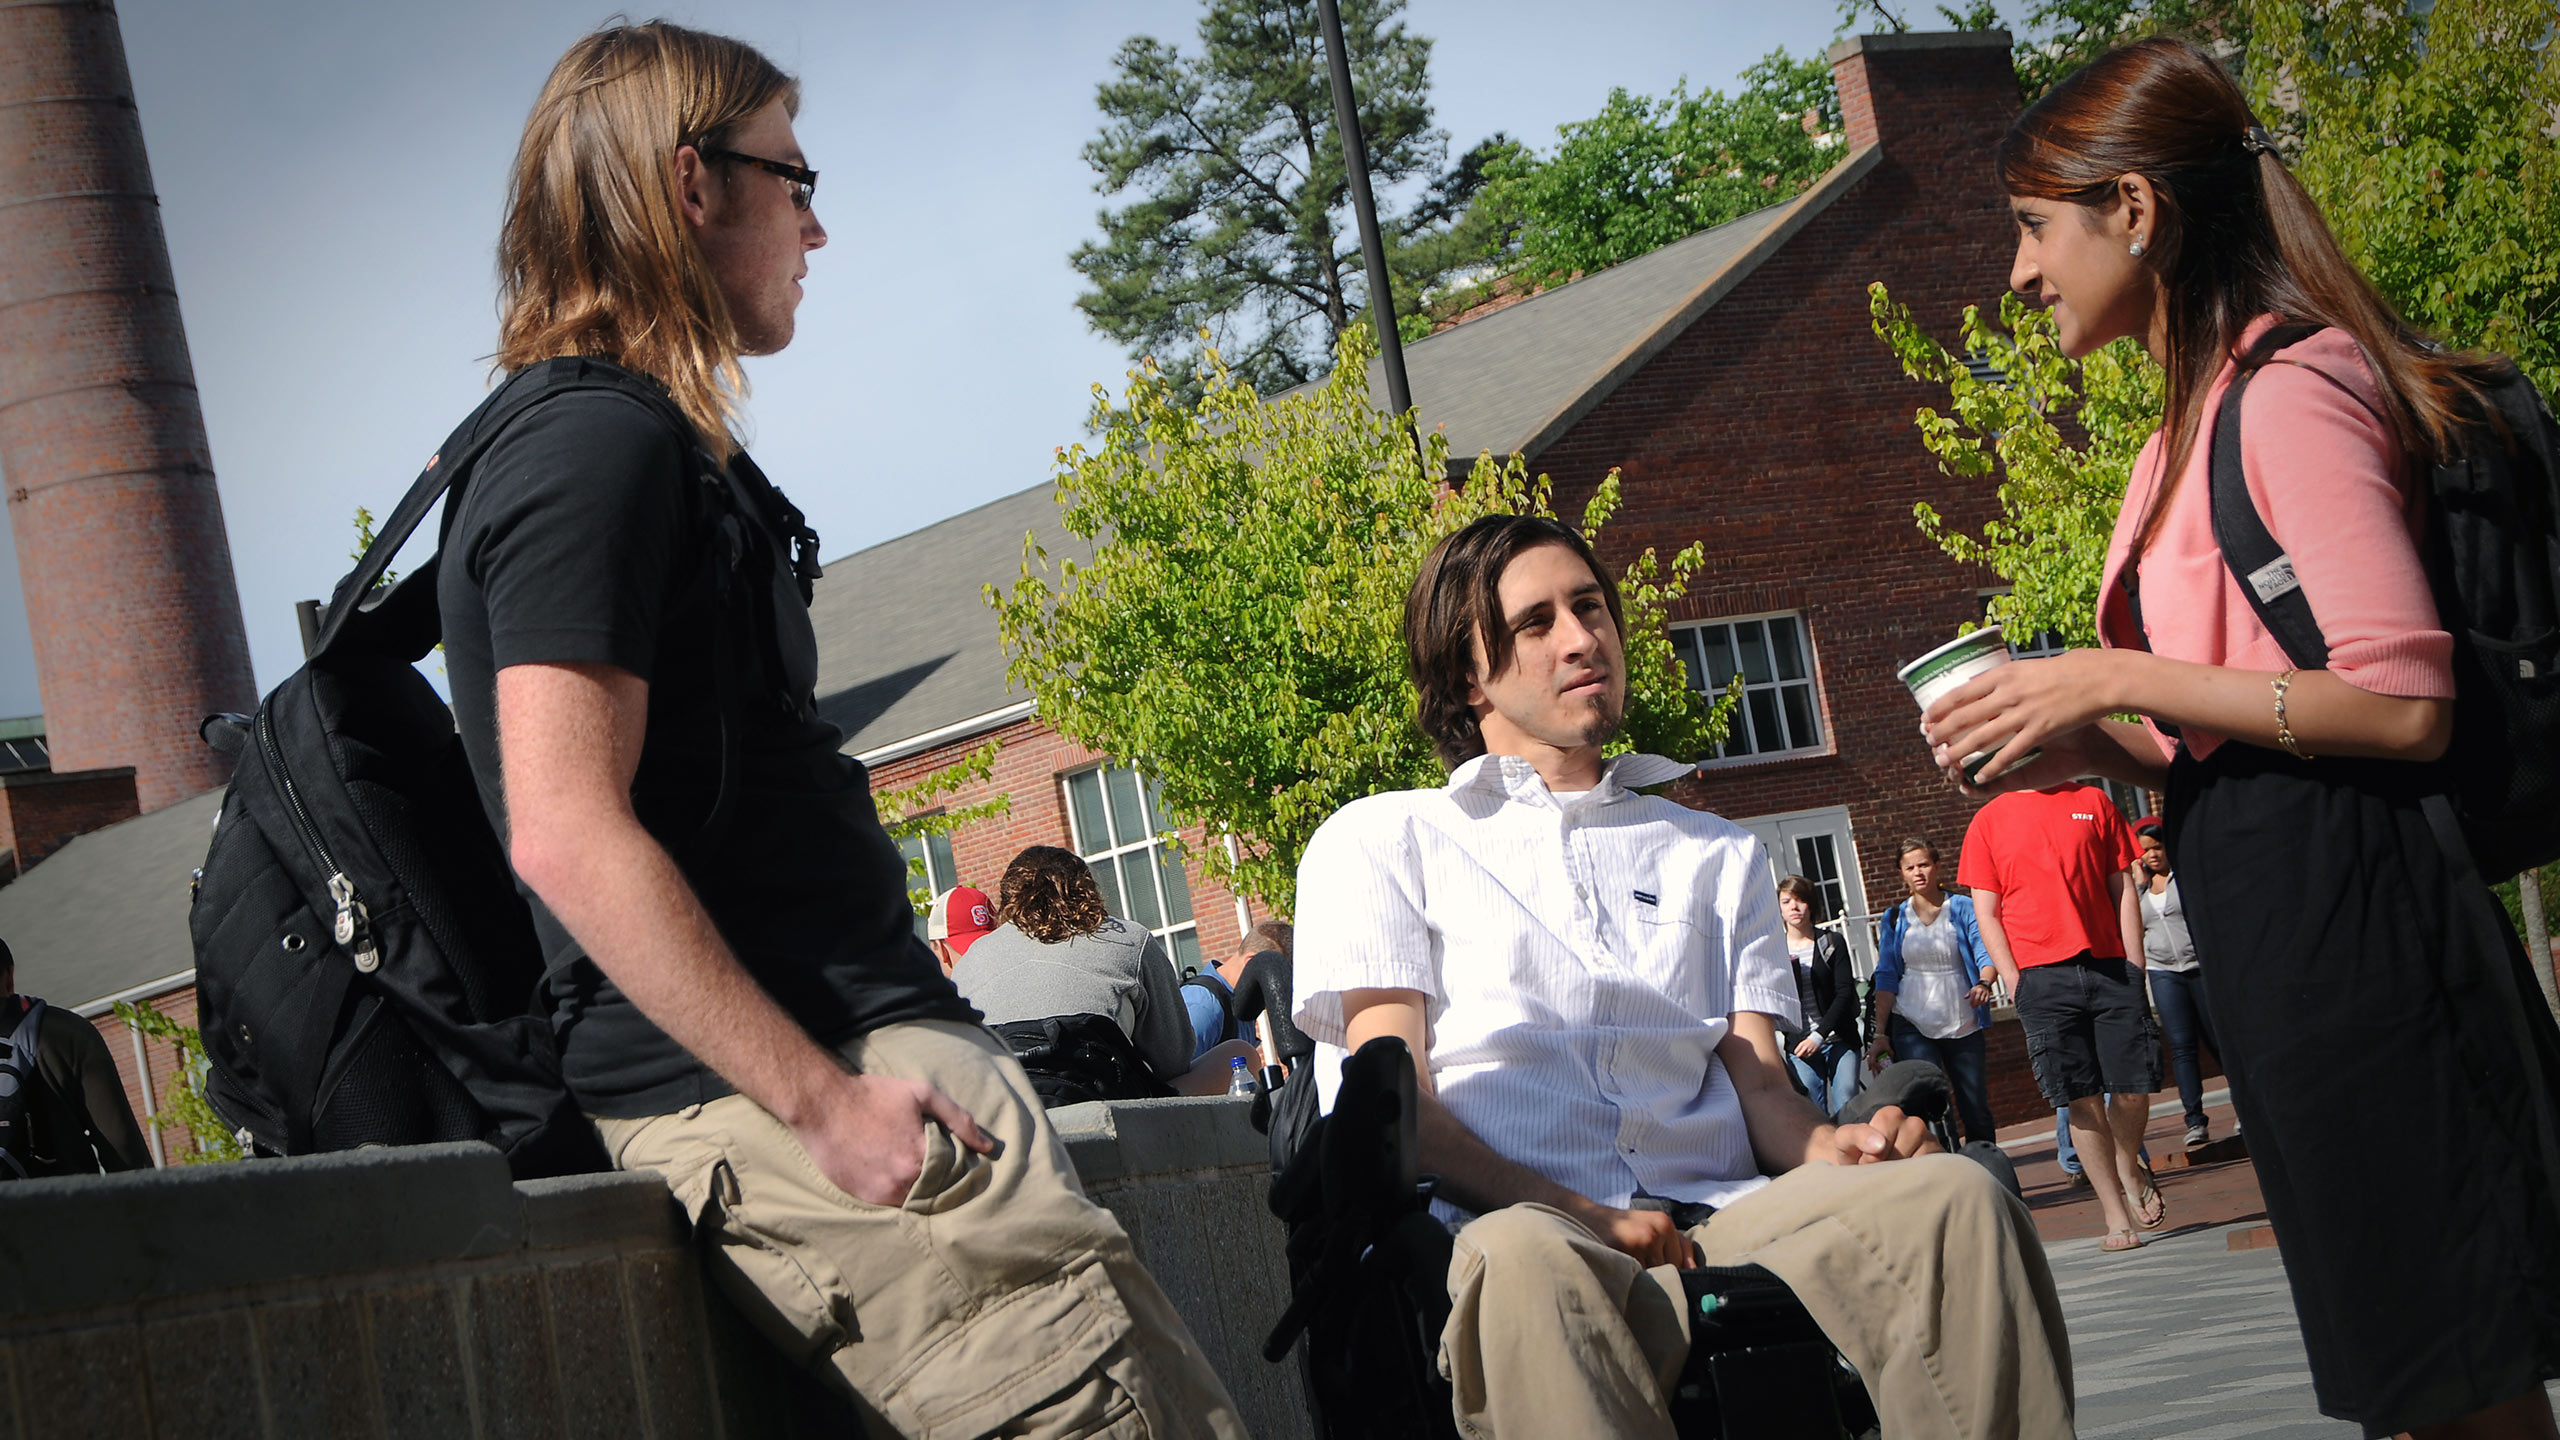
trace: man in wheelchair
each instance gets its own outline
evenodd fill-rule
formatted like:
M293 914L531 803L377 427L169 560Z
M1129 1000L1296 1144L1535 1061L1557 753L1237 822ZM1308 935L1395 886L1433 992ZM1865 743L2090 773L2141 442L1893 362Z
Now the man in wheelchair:
M1309 842L1299 875L1296 1024L1320 1043L1312 1072L1330 1106L1346 1053L1377 1037L1399 1037L1417 1059L1420 1167L1439 1176L1435 1213L1457 1228L1438 1357L1463 1434L1509 1439L1673 1435L1669 1406L1697 1324L1680 1272L1696 1265L1766 1267L1861 1374L1890 1440L2069 1435L2073 1410L2067 1339L2049 1271L2026 1210L1980 1166L1938 1152L1922 1121L1889 1106L1861 1124L1830 1124L1788 1083L1774 1024L1800 1018L1767 866L1753 836L1721 818L1638 792L1691 769L1656 756L1602 756L1622 721L1626 683L1618 593L1576 531L1540 517L1488 516L1449 538L1427 559L1409 594L1404 629L1423 727L1452 771L1445 788L1372 795L1337 812Z

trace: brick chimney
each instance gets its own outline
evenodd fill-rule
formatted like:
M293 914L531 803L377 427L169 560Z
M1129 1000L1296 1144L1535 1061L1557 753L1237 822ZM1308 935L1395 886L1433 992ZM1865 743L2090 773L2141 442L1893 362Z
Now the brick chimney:
M1938 165L1988 169L1992 158L1984 136L1999 136L2020 108L2009 32L1997 30L1863 35L1845 39L1829 49L1850 147L1883 144L1887 159L1924 170Z
M131 770L141 809L162 807L226 780L229 765L197 739L197 723L207 711L251 709L256 697L232 565L165 242L115 12L106 0L0 5L0 483L5 485L56 770Z

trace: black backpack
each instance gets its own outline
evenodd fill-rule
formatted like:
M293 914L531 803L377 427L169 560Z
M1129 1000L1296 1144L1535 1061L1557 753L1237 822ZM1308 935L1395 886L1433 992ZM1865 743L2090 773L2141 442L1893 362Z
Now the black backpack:
M510 377L452 433L337 590L303 667L264 697L255 716L209 716L204 737L239 758L198 882L190 914L209 1099L249 1153L283 1154L478 1139L504 1150L518 1179L608 1168L602 1146L563 1083L544 994L544 954L445 703L414 667L441 637L434 556L390 586L377 585L401 545L443 495L448 525L476 462L509 424L543 401L574 391L617 390L656 410L686 453L699 515L715 536L696 583L713 586L725 618L748 615L749 506L667 396L647 381L602 361L570 358L529 366ZM723 747L736 746L730 708L740 689L725 645L720 676ZM726 784L703 828L715 831L727 805Z
M1045 1109L1093 1101L1167 1098L1175 1093L1152 1073L1145 1060L1111 1016L1084 1013L998 1024L988 1027L1020 1063Z
M21 1017L5 1037L0 1037L0 1180L29 1178L30 1174L30 1119L34 1090L40 1082L37 1072L37 1043L47 1005L42 1000L29 997Z
M2463 431L2456 458L2425 467L2426 521L2422 552L2442 622L2454 639L2455 733L2441 765L2448 797L2479 873L2493 881L2560 858L2560 595L2560 429L2529 379L2507 362L2484 396L2491 413L2475 413ZM2308 336L2314 327L2290 324L2271 332L2246 356L2221 405L2211 444L2211 510L2214 535L2242 593L2297 668L2326 668L2328 647L2287 556L2269 532L2247 488L2240 455L2241 397L2251 376L2276 350ZM2315 366L2298 366L2338 384Z

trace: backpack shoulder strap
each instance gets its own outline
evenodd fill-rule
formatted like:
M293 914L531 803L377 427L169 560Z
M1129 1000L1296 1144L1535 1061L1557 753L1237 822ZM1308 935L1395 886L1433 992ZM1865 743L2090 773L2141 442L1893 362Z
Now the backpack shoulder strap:
M327 653L354 616L388 599L376 589L397 554L439 499L464 487L478 461L515 421L540 403L563 394L582 391L610 391L627 395L655 410L689 449L694 449L690 424L670 400L639 378L611 365L579 357L565 357L522 368L503 381L446 439L376 533L353 569L342 579L318 628L311 654ZM431 591L432 557L408 578Z
M11 1051L9 1066L25 1076L32 1076L36 1071L42 1019L47 1009L46 1001L31 996L25 998L25 1009L10 1038Z
M2292 560L2270 533L2247 486L2241 455L2242 398L2256 368L2245 362L2224 392L2210 444L2210 508L2213 533L2227 565L2246 600L2295 666L2304 669L2326 669L2330 651L2296 574Z

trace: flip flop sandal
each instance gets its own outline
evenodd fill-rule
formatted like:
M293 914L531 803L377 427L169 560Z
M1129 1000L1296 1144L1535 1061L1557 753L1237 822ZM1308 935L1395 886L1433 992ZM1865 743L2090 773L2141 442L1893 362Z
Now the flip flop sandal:
M2137 1232L2130 1230L2109 1231L2101 1243L2101 1251L2114 1253L2136 1250L2143 1247L2145 1243Z
M2165 1224L2166 1218L2165 1198L2155 1184L2146 1182L2136 1201L2137 1221L2143 1230L2156 1230Z

